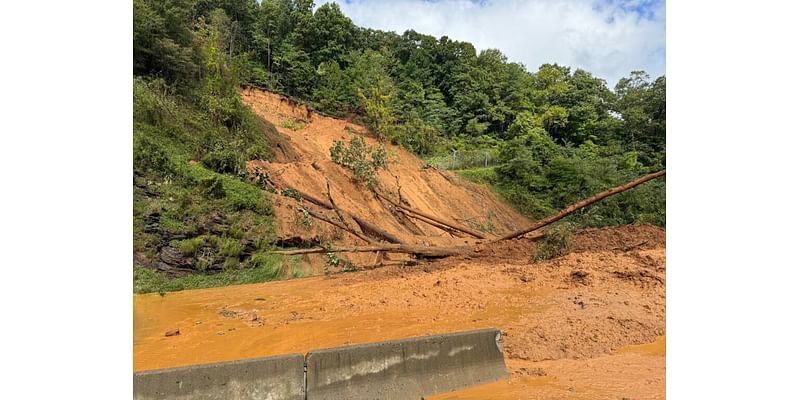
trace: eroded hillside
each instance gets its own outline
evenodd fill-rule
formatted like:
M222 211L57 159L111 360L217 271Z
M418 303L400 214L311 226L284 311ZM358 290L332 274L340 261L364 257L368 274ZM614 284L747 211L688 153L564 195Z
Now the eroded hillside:
M270 181L280 192L290 188L326 200L329 183L331 195L340 209L375 225L408 244L434 245L447 246L474 242L474 238L443 230L421 221L380 198L364 184L353 179L352 171L332 161L330 149L337 140L349 141L354 136L362 137L368 146L385 146L388 154L388 170L378 170L376 191L395 201L400 200L407 206L483 232L488 236L508 232L526 225L528 221L485 188L466 181L450 173L427 167L423 161L401 147L386 143L380 143L361 126L345 120L328 117L309 110L306 106L276 94L254 89L246 89L241 92L242 99L258 115L276 126L279 132L285 139L273 152L275 156L273 161L252 161L247 164L251 172L261 169L268 174ZM274 196L278 243L290 245L327 243L340 245L365 243L352 235L319 220L309 221L298 208L298 200L290 196ZM304 262L318 272L324 256L305 255ZM370 254L348 256L358 264L369 264L375 256ZM306 201L301 206L335 217L330 211ZM359 226L356 221L347 221L352 226Z

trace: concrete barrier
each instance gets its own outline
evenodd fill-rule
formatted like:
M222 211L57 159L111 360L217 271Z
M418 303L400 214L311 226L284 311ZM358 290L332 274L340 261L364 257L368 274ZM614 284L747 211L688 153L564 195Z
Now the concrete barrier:
M240 400L249 399L272 399L303 400L305 384L304 379L304 357L300 354L281 356L212 364L148 371L134 374L134 400L168 399L173 400L193 399L212 400L225 399Z
M313 351L306 356L307 374L307 399L419 399L423 396L437 394L495 381L508 376L500 343L500 331L495 328L460 333L422 337Z

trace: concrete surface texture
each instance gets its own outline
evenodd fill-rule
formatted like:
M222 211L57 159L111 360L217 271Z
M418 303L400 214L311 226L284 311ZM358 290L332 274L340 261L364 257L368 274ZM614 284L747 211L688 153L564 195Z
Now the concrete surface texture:
M282 356L194 366L148 371L134 374L134 400L168 399L173 400L220 400L271 399L304 400L304 357L300 353Z
M306 360L307 368L307 399L419 399L423 396L446 392L503 379L508 376L500 343L500 331L495 328L467 332L414 338L314 351L308 353Z

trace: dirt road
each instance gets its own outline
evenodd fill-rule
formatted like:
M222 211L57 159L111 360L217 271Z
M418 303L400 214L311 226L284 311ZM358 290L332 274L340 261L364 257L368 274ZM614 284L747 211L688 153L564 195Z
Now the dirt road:
M414 267L389 267L368 271L261 284L172 293L134 296L134 367L135 371L307 351L312 349L496 326L503 331L504 351L511 376L510 380L436 397L443 399L495 398L665 398L665 231L654 227L641 226L586 231L577 236L572 254L546 262L530 263L530 255L536 245L526 240L509 241L477 253ZM165 337L165 332L179 328L180 335Z

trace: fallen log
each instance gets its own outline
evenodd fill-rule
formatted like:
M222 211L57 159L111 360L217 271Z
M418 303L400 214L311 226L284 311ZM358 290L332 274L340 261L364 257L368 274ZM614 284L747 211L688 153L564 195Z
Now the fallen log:
M345 215L353 219L359 226L366 235L370 235L394 244L404 244L402 240L370 223L354 215L343 210L339 209L332 204L308 194L298 191L300 190L294 189L299 195L303 199L311 203L326 209L341 212L343 217ZM323 221L331 223L354 234L360 238L370 243L375 243L375 241L365 237L363 235L356 233L354 229L345 227L340 224L333 223L326 217ZM317 216L320 214L311 214L311 210L308 210L312 216Z
M471 247L466 246L452 247L443 247L397 244L383 244L381 245L355 246L339 247L318 247L306 249L274 251L270 251L271 254L291 255L345 252L367 252L384 251L390 253L405 253L428 258L440 258L468 253L475 250Z
M451 235L451 237L463 237L464 233L455 229L449 227L428 219L419 215L400 209L400 212L411 218L413 218L437 228Z
M386 241L390 243L397 244L403 244L404 242L395 236L368 222L354 215L350 214L350 217L358 224L362 231L366 234Z
M327 196L330 203L333 209L342 223L344 225L352 231L355 231L355 228L351 228L351 227L347 222L345 218L344 213L336 204L332 196L329 181L326 181L327 191ZM376 244L378 242L366 236L359 236L363 239L372 244ZM361 231L365 234L369 234L364 230L364 228L360 226ZM351 218L355 219L352 215Z
M333 210L334 208L333 206L324 200L320 199L308 194L302 192L292 187L287 188L294 190L300 197L300 198L313 204L317 205L326 209ZM270 178L268 178L268 183L275 188L278 192L282 192L284 188L277 184ZM283 196L292 197L286 194Z
M328 223L339 228L348 232L370 244L376 243L374 241L360 233L336 221L330 219L325 216L314 211L306 208L298 207L298 210L302 212L305 211L311 216L315 218Z
M372 252L405 253L422 258L441 258L469 253L477 249L471 246L446 247L426 246L402 244L373 244L366 246L331 247L319 247L307 249L276 251L270 251L274 254L288 255L345 252ZM666 169L639 178L626 184L615 187L573 204L565 208L558 213L542 220L531 226L486 243L490 244L519 237L553 223L582 208L598 202L608 197L628 190L654 179L666 175ZM311 215L346 230L360 237L357 233L352 230L347 229L340 223L333 221L310 210L306 210ZM413 209L409 210L376 192L376 195L405 210L425 216ZM351 215L354 220L358 223L370 224ZM538 239L544 236L539 232L533 239ZM451 226L448 224L442 223L442 225ZM439 222L437 218L432 220ZM456 229L463 232L468 233L462 230Z
M332 205L325 201L308 194L300 192L295 189L302 199L303 199L313 204L317 205L321 207L329 210L333 210L334 208Z
M480 239L485 239L487 238L483 233L464 226L459 225L453 222L446 221L433 215L412 208L395 202L391 199L375 191L376 195L397 207L409 212L426 218L453 229L470 235Z
M565 208L556 214L539 221L530 227L514 232L508 234L489 243L495 243L502 240L507 240L522 236L530 232L541 228L551 224L582 208L598 202L610 196L626 191L656 178L667 175L665 169L654 173L646 175L625 184L612 188L588 198L575 203Z
M347 225L347 223L339 208L337 206L332 196L330 185L329 181L326 180L326 186L327 190L326 194L330 203L333 208L333 209L343 224Z

